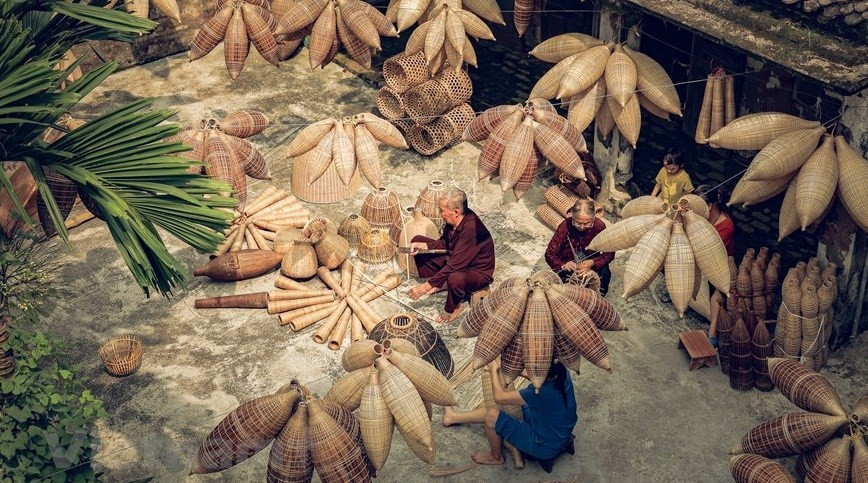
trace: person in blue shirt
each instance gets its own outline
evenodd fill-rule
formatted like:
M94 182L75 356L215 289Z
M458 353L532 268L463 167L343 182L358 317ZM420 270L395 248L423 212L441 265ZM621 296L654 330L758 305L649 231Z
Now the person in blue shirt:
M499 465L505 462L502 452L503 439L524 453L539 459L547 459L556 456L572 437L572 431L578 421L577 405L570 376L565 366L556 360L552 364L545 381L538 394L532 385L519 390L505 390L500 383L498 361L491 364L486 368L491 372L494 401L499 405L521 405L523 420L518 420L495 407L478 409L463 413L454 411L452 407L446 407L443 418L443 425L448 427L454 424L483 423L490 450L475 452L470 456L477 464Z

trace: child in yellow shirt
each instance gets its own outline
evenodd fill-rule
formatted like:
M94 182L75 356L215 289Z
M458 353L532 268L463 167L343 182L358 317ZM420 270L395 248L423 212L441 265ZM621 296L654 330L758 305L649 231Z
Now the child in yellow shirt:
M660 195L661 199L669 206L676 203L684 195L694 191L690 176L684 169L684 161L681 152L670 149L663 159L663 166L658 173L655 179L656 183L651 193L651 197Z

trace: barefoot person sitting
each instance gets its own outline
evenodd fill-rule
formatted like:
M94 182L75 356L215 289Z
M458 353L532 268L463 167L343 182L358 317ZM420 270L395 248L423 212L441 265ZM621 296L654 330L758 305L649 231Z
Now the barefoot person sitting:
M442 236L437 240L421 236L415 236L410 243L411 254L418 253L414 257L420 277L427 278L426 282L418 285L407 292L413 300L445 288L448 292L445 308L438 319L439 323L455 320L461 312L462 303L469 294L492 283L495 263L495 247L490 233L477 215L468 208L466 195L462 190L454 189L445 193L439 200L441 215L445 223ZM447 254L424 254L417 251L428 249L447 249Z
M500 405L521 405L523 420L518 420L495 407L481 408L468 412L456 412L450 407L444 408L443 425L448 427L454 424L484 423L490 450L472 453L471 457L475 463L493 465L503 464L502 445L505 440L524 453L540 460L556 457L572 437L572 431L578 421L577 405L570 376L565 366L554 360L545 381L537 394L532 385L520 390L505 390L500 383L498 363L489 364L487 370L491 371L494 401Z
M596 207L592 200L580 199L574 205L571 210L571 215L558 226L545 252L545 260L552 269L559 273L562 281L566 282L573 275L582 275L588 271L595 271L600 279L600 292L604 297L607 293L611 276L609 264L614 259L614 253L608 252L600 253L587 251L587 247L594 237L606 228L605 223L595 216Z

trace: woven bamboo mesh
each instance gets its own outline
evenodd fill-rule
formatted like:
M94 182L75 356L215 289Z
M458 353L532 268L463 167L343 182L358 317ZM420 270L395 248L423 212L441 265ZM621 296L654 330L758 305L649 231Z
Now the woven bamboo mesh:
M361 186L361 180L359 170L355 172L347 186L342 182L332 162L322 175L313 184L307 184L312 171L313 149L293 159L291 182L292 192L300 199L307 202L320 204L333 203L344 200L355 194Z
M457 331L457 336L463 338L478 336L482 328L483 324L487 321L494 309L512 295L511 287L518 283L525 283L525 279L518 277L512 277L503 282L487 297L483 298L482 303L476 305L471 307L467 315L463 319Z
M795 177L796 173L792 173L783 177L772 180L762 181L749 181L743 175L734 188L727 205L740 204L747 206L763 202L785 191L789 185L791 180Z
M663 214L646 214L629 217L622 220L609 227L595 236L588 246L589 250L599 251L603 252L608 251L616 251L631 248L637 244L643 236L649 232L652 228L662 223L665 217Z
M799 222L803 230L820 218L823 213L830 204L835 193L839 178L838 165L835 155L833 138L827 135L820 147L809 157L800 170L796 178L796 211Z
M846 412L836 391L827 380L814 371L795 361L781 358L771 358L768 362L769 373L772 380L784 396L797 406L807 411L822 413L834 416L844 416Z
M868 172L865 168L865 159L847 143L843 137L837 136L835 140L836 155L839 166L839 175L838 186L840 199L847 211L862 230L868 230L868 193L863 189L868 178Z
M709 132L712 134L720 130L724 124L724 85L723 76L720 75L716 75L711 78L712 86L712 97L711 116L709 128Z
M412 451L427 463L432 464L435 456L433 434L423 401L409 379L396 367L385 358L379 358L375 364L379 372L384 400L393 416L397 427Z
M222 254L212 259L206 265L195 268L193 272L194 276L207 276L213 280L230 281L242 280L259 276L272 270L281 264L282 255L269 250L242 250L235 252Z
M525 367L525 358L523 336L523 330L520 330L506 346L501 353L500 358L501 365L500 372L506 382L511 382L520 376Z
M320 266L324 266L330 269L334 269L340 266L346 260L349 253L350 246L348 240L338 234L328 231L323 232L317 232L315 235L316 240L313 244L317 257Z
M565 72L572 64L575 59L579 57L582 53L579 53L569 56L556 63L556 65L547 71L535 84L530 93L529 98L537 98L552 99L557 97L559 86Z
M825 130L821 127L807 128L786 133L768 143L754 158L745 176L749 181L756 181L771 180L782 177L799 169L817 148L817 144Z
M768 358L773 356L773 340L764 322L760 320L753 333L752 340L753 367L754 373L754 385L758 390L765 391L770 391L774 389L774 385L769 375L767 362Z
M773 482L780 483L795 483L796 481L784 466L777 462L756 454L740 454L731 457L729 462L732 475L736 483L759 483L764 482L769 483Z
M550 205L546 203L538 206L536 210L537 214L544 224L554 231L566 218Z
M375 341L367 339L364 339L354 342L347 347L342 356L341 360L343 369L348 372L372 366L377 358L381 355L376 350L382 351L382 347Z
M462 70L455 71L449 70L440 75L438 79L444 86L452 106L456 106L465 103L471 98L473 91L472 83L470 78L466 71Z
M360 449L364 463L373 478L376 476L376 470L364 450L364 443L361 434L359 423L353 412L348 409L336 404L320 400L319 402L323 411L337 423L355 442L357 447Z
M748 115L740 117L709 137L707 141L723 148L737 150L760 150L776 138L791 131L816 127L821 124L817 121L809 121L790 115L773 112L766 112Z
M563 75L560 80L556 97L560 99L565 99L577 94L593 85L603 74L610 54L610 48L607 46L595 46L577 55L564 71Z
M604 370L611 372L612 370L607 347L605 341L589 315L559 290L550 288L545 292L550 307L555 325L559 331L569 343L577 349L585 359Z
M333 403L352 411L359 407L361 400L363 390L369 379L369 368L364 367L350 372L350 373L339 379L335 383L329 390L323 400Z
M638 242L625 267L623 297L628 298L642 291L653 281L663 264L669 244L671 229L673 222L670 218L663 218L646 232Z
M607 105L614 121L619 131L627 142L635 148L641 129L641 113L638 98L635 94L632 94L625 105L621 106L615 101L613 97L607 97Z
M316 252L309 239L295 241L285 254L281 264L281 274L288 277L306 279L314 276L319 265L317 259Z
M315 400L308 404L309 416L309 430L311 458L322 481L371 481L371 474L367 466L363 451L354 437L350 434L322 408L323 402Z
M524 112L521 109L512 113L499 123L491 132L490 136L486 139L480 154L478 162L478 178L481 180L490 176L496 173L500 164L500 159L507 144L511 136L520 124L524 116Z
M506 145L500 161L499 174L501 187L503 191L507 191L513 187L521 176L525 169L533 152L535 135L534 137L533 120L530 116L526 116L524 120L514 132Z
M267 446L282 430L291 416L294 407L300 396L299 392L285 385L272 395L260 397L244 403L235 409L216 426L201 444L191 469L190 474L201 474L217 472L233 466L249 458Z
M637 89L655 105L667 112L681 117L681 103L673 82L660 64L647 55L624 46L624 50L634 63L637 71Z
M617 309L606 299L596 291L591 289L570 284L566 284L561 286L555 286L554 289L560 291L568 298L574 302L591 317L594 323L600 330L609 331L614 331L627 330Z
M100 347L99 352L100 357L107 372L114 376L121 377L130 375L138 371L141 366L143 349L140 339L135 335L125 334L105 341Z
M439 119L430 124L414 125L407 134L407 140L414 150L424 155L432 155L445 147L452 139L452 127Z
M441 231L444 223L440 214L439 201L440 197L444 195L448 189L447 185L441 180L435 179L430 181L426 187L422 190L417 198L415 205L416 210L420 210L422 214L433 222L437 227Z
M697 122L697 127L695 133L695 142L699 144L706 144L709 137L712 133L710 129L711 125L711 113L713 101L713 76L708 74L706 81L703 98Z
M476 117L472 107L467 103L462 103L449 111L442 117L438 121L449 125L452 129L452 136L449 143L453 143L459 141L464 131L467 127Z
M536 272L532 274L529 278L529 283L534 284L542 284L544 287L548 285L561 285L562 283L557 273L552 270L548 269L544 269Z
M383 75L386 83L395 93L402 93L411 87L422 83L430 78L427 63L423 52L419 52L409 56L401 53L386 60L383 65Z
M517 284L509 289L511 293L509 297L494 309L482 328L474 346L473 365L475 370L484 367L498 356L518 331L523 316L529 289L526 285Z
M377 470L381 469L387 459L390 450L392 437L394 430L394 419L387 406L380 383L378 369L371 368L368 383L364 389L358 415L358 419L366 453Z
M730 349L732 332L734 328L734 323L728 312L724 310L720 310L718 320L717 330L718 344L718 353L721 370L724 374L729 374L730 368Z
M808 469L805 481L813 482L830 481L850 481L851 459L850 453L852 444L852 439L849 434L842 437L830 439L820 450L816 460ZM857 434L858 439L862 438L861 434Z
M567 57L585 51L589 47L600 45L601 41L589 35L578 33L566 33L552 37L545 40L532 49L529 54L545 62L557 63Z
M732 454L753 453L765 456L769 458L779 458L807 452L818 447L834 435L838 428L848 420L845 416L838 417L814 413L791 413L770 419L751 429L731 451Z
M606 79L607 91L615 100L622 107L626 105L632 93L636 90L637 78L637 72L635 64L623 51L620 45L617 45L608 60L605 68L604 77Z
M341 221L338 227L338 234L347 240L351 248L355 248L359 245L362 236L370 231L370 225L364 218L357 214L350 214Z
M554 329L551 311L543 289L538 284L527 301L523 321L520 329L523 347L524 365L531 382L538 392L547 376L550 368L553 355L553 345Z
M860 438L858 434L853 434L853 460L850 477L853 482L868 480L868 443L866 443L864 432Z
M634 198L626 203L621 210L620 215L623 218L628 218L640 215L645 215L652 214L656 215L663 214L666 210L666 203L657 197L654 197L647 195Z
M377 92L376 99L376 104L379 111L386 119L391 120L399 119L406 116L403 95L396 92L388 87L383 87Z
M735 318L735 324L732 332L730 336L729 355L729 367L730 385L733 389L745 391L750 390L753 386L753 373L752 346L749 332L742 317Z
M404 101L405 109L409 117L414 118L414 121L421 124L429 123L435 120L437 116L446 112L452 107L452 103L445 85L437 79L431 79L417 86L413 87L404 93Z
M571 211L573 206L578 199L572 192L562 185L554 185L545 190L544 197L547 203L561 215L565 217Z
M398 217L395 220L389 230L389 237L393 244L398 245L400 237L400 235L404 228L404 223L412 217L415 208L411 206L405 206Z
M310 480L314 469L310 454L308 428L309 417L306 403L299 404L292 416L276 438L268 456L267 481L271 482L286 481L306 481Z
M416 348L422 358L430 363L446 377L451 377L454 369L453 360L443 340L439 334L429 322L420 319L410 314L398 313L378 323L368 334L369 339L381 342L387 339L401 338L410 341Z
M457 404L456 397L452 390L448 379L431 364L418 356L402 353L398 351L392 351L387 357L391 363L401 371L411 382L423 400L441 406L453 406Z
M711 223L694 212L688 211L684 213L685 230L694 254L697 264L710 283L727 295L730 289L729 285L730 281L726 250L717 231Z
M361 241L358 247L358 257L362 260L370 264L376 264L388 262L394 256L394 247L389 239L387 232L377 229L373 229L361 237Z
M400 214L400 209L398 199L396 194L387 188L382 187L369 193L364 200L360 211L360 215L367 220L372 229L384 230L388 231L394 221Z
M486 110L472 121L465 129L462 135L462 139L466 141L483 141L488 138L496 126L502 122L507 117L521 109L521 105L500 105Z
M683 317L689 302L693 297L694 292L696 264L691 247L681 223L676 222L672 225L672 229L668 247L663 264L665 282L673 304L679 312L679 316Z

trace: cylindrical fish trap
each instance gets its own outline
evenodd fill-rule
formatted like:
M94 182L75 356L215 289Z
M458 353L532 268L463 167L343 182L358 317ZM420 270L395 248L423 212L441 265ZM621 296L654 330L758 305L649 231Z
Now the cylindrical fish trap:
M466 71L462 70L446 70L437 80L444 86L451 105L456 106L466 102L471 98L473 91L472 81Z
M774 385L769 375L767 359L774 355L773 340L764 322L761 319L754 331L752 339L752 349L754 380L754 387L761 391L770 391L774 389Z
M719 313L717 329L718 347L718 353L721 371L725 374L729 374L730 364L730 343L733 326L732 320L726 310L721 309Z
M397 93L403 93L411 87L422 83L430 78L428 67L425 57L424 52L420 51L418 53L408 56L403 53L397 55L386 60L383 65L383 75L387 86Z
M388 87L383 87L377 92L376 99L377 108L384 117L389 120L399 119L405 117L406 113L404 105L404 100L402 94L399 94Z
M423 155L432 155L445 147L452 139L452 127L439 119L429 124L422 124L413 126L406 136L409 143L416 151Z
M445 85L435 78L410 89L405 93L404 100L405 109L409 117L413 118L417 124L426 124L434 121L440 115L446 112L451 106L451 102Z
M735 322L735 326L733 330L730 342L730 357L729 366L730 385L733 389L744 391L750 390L753 386L753 368L752 345L750 336L743 320L739 317Z
M378 323L369 334L368 338L382 343L385 339L400 338L410 341L418 350L422 358L430 363L447 378L452 377L454 368L452 358L443 340L431 324L409 313L398 313Z

